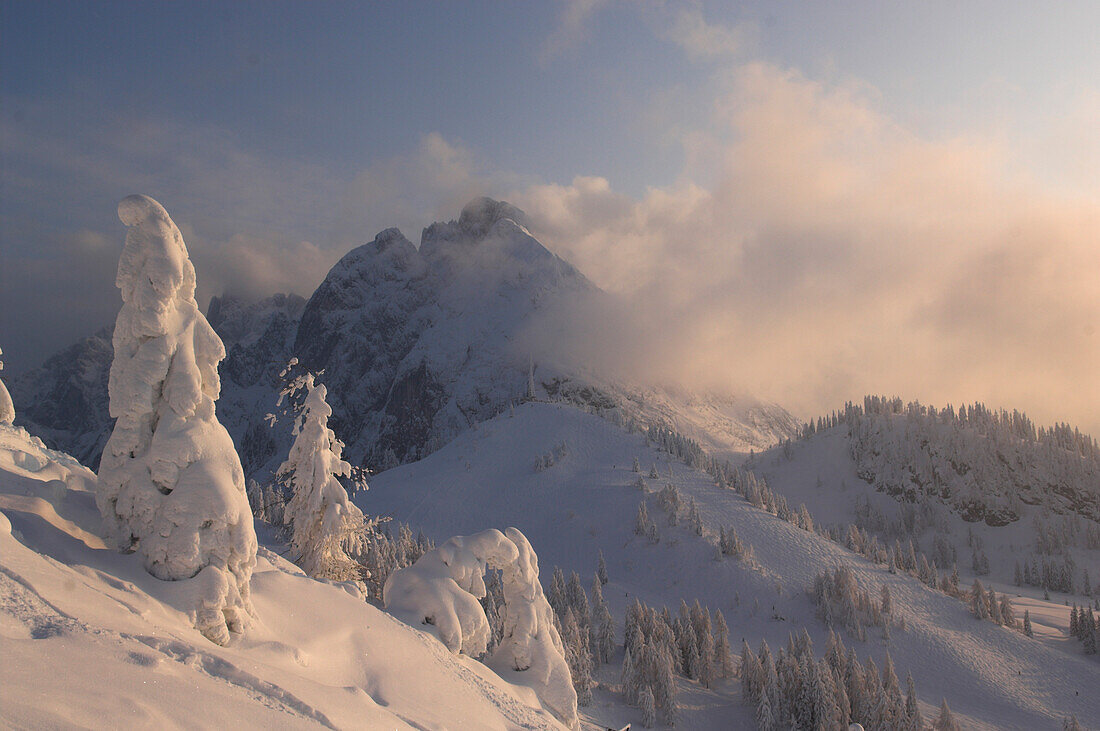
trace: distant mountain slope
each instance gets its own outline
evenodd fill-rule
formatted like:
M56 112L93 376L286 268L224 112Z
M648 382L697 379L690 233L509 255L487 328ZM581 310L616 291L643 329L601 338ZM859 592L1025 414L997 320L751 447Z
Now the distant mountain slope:
M945 696L968 728L1050 728L1072 712L1081 720L1100 718L1100 699L1090 690L1100 682L1100 666L1092 658L1066 653L1060 641L1043 642L971 617L964 603L928 588L909 576L890 573L817 534L800 529L752 506L730 489L721 488L706 474L674 462L669 480L667 456L646 444L644 438L568 406L530 403L470 430L428 458L381 474L355 499L367 513L381 513L410 523L437 539L487 524L516 524L538 549L545 586L555 565L579 572L590 585L599 550L606 556L610 581L603 590L620 626L625 607L637 597L651 605L675 607L695 599L725 614L736 646L742 636L755 646L763 636L774 647L786 643L788 634L806 626L819 649L824 647L826 627L818 619L809 594L818 572L850 565L862 587L875 594L886 584L905 617L906 629L895 629L887 645L875 629L864 643L851 640L860 655L870 654L881 666L888 648L900 673L911 669L928 719ZM683 728L729 728L745 711L735 690L718 690L710 697L691 684L694 701L681 711ZM704 538L695 537L684 525L669 527L654 492L670 482L677 485L684 501L695 498L705 528ZM755 550L755 565L716 557L715 540L720 528L731 528ZM660 541L654 545L633 532L637 506L644 497L658 526ZM587 713L607 726L640 720L633 711L596 706ZM634 484L639 475L631 471L637 457L649 491L645 496ZM551 454L553 465L537 471L535 459ZM652 480L646 475L654 463L662 477Z
M731 397L630 383L553 355L536 359L520 344L535 329L564 327L577 299L606 297L584 275L541 245L524 226L525 214L507 203L480 198L465 206L458 220L426 227L418 249L396 229L388 229L341 258L307 302L293 295L277 295L251 305L231 297L213 298L207 317L225 343L228 355L219 368L223 383L218 412L238 447L246 474L266 481L289 444L284 424L272 430L263 417L274 409L280 369L294 355L328 385L336 433L346 442L348 459L376 469L415 459L442 446L459 433L529 397L575 403L617 420L663 425L690 435L711 448L737 452L762 449L797 434L798 422L782 408L747 396ZM107 415L106 379L112 357L109 329L76 345L13 381L12 394L20 420L57 448L70 450L94 467L111 425Z
M937 410L892 399L868 397L862 406L854 405L814 423L801 439L758 455L749 467L792 504L805 503L818 524L856 525L888 544L909 542L947 571L955 562L966 579L977 575L1009 585L1016 584L1016 563L1033 569L1035 576L1030 583L1064 594L1064 600L1082 602L1088 572L1088 587L1097 590L1100 563L1100 454L1094 440L1065 425L1039 429L1019 412L994 412L982 406Z
M161 582L145 572L138 557L107 548L99 537L100 519L94 503L95 475L68 456L50 451L24 431L0 424L0 712L4 726L19 728L194 728L198 727L423 729L427 728L562 729L526 689L508 684L479 662L450 653L438 640L400 622L339 587L310 579L274 552L261 548L252 582L252 597L258 616L240 642L219 648L196 632L186 612L192 605L185 582Z

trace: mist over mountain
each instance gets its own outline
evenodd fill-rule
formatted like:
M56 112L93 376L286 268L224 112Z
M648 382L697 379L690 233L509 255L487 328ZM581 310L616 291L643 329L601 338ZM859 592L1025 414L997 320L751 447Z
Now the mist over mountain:
M264 417L274 411L281 370L294 357L304 369L319 373L332 394L333 424L352 461L378 470L431 453L463 431L529 398L566 401L603 413L616 421L666 425L724 453L759 450L797 434L798 421L779 406L731 390L722 394L649 380L638 353L658 346L631 324L618 299L600 290L577 269L547 249L524 227L525 213L505 202L478 197L463 208L457 220L427 226L417 247L396 229L387 229L342 257L307 301L293 294L279 294L251 303L232 296L213 297L208 308L208 319L227 347L218 412L236 442L246 474L263 478L276 468L290 436L286 423L271 426ZM69 451L94 467L111 425L106 413L106 377L112 355L108 328L12 381L19 421L42 435L52 447ZM614 343L633 343L620 351Z

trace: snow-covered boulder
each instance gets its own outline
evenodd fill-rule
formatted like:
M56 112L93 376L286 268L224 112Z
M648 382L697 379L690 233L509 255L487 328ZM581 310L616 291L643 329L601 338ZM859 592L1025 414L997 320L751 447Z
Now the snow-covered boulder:
M196 275L180 232L161 204L146 196L130 196L119 203L118 216L129 227L115 280L124 300L113 333L114 358L109 379L110 415L117 420L101 461L96 499L108 533L121 550L139 552L149 573L163 580L194 580L196 592L195 625L210 640L224 645L231 632L242 632L251 611L249 582L255 563L257 544L240 461L227 430L218 422L214 405L221 391L217 365L225 355L223 344L199 310L194 297Z
M487 568L501 569L505 602L502 612L504 623L503 639L488 663L508 680L531 687L545 706L560 720L571 727L577 725L577 699L560 637L554 625L553 611L546 599L539 581L537 556L522 532L510 526L505 533L491 529L469 536L453 537L437 548L426 553L412 566L393 572L384 586L384 599L387 610L411 625L433 625L439 638L452 652L478 656L485 652L490 635L489 623L479 601L486 593L484 578Z
M12 424L15 417L15 412L12 400L2 380L0 380L0 424ZM0 360L0 371L3 371L3 362ZM0 350L1 355L3 350Z

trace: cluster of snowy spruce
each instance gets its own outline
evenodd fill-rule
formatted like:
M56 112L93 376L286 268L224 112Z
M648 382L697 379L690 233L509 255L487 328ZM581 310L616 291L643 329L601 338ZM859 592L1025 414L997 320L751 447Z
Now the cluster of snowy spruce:
M859 641L866 641L865 626L877 626L883 628L884 638L889 639L890 626L895 625L904 630L905 626L904 619L894 615L892 598L887 585L881 585L879 600L873 600L866 591L860 588L851 569L842 565L832 572L826 571L816 576L813 586L812 595L820 617L825 624L831 628L838 625L845 627Z
M734 677L728 627L720 611L712 616L710 609L701 607L697 600L690 609L683 600L675 619L666 606L660 612L637 599L628 607L624 627L624 656L621 675L623 692L630 703L641 709L644 727L650 728L658 722L671 726L676 722L678 708L675 676L693 679L709 689L717 680Z
M747 643L742 643L740 672L744 697L756 705L757 729L771 731L784 728L825 729L844 728L857 722L870 731L919 730L925 728L911 674L907 674L904 697L888 652L881 673L871 657L864 666L858 659L854 650L846 650L840 637L830 630L824 658L815 660L810 636L804 631L796 638L789 636L788 645L774 657L766 641L762 642L758 653L754 653ZM945 700L933 725L934 729L959 729Z
M1097 655L1097 648L1100 632L1100 624L1091 607L1078 607L1075 603L1071 609L1070 620L1070 634L1083 643L1085 655Z
M615 638L614 620L603 596L602 588L608 581L606 563L601 552L593 580L591 603L577 572L572 572L568 583L561 568L555 567L547 599L554 612L570 669L573 685L578 697L578 705L587 707L592 701L592 690L595 685L593 674L595 665L608 663L614 650Z
M1056 513L1076 513L1093 520L1100 520L1100 447L1095 439L1064 423L1049 428L1037 427L1023 412L994 411L979 403L955 409L949 405L941 409L895 398L867 396L862 407L848 403L843 411L807 424L803 431L804 439L843 423L848 430L850 453L856 463L859 476L880 491L914 503L928 497L943 502L969 522L983 521L992 526L1002 526L1020 519L1023 504L1047 505Z

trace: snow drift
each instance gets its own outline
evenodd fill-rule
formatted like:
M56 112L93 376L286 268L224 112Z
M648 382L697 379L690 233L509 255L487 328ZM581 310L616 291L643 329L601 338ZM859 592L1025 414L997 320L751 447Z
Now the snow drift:
M139 552L148 571L161 580L194 580L196 592L195 624L212 642L226 644L230 632L242 632L252 611L249 583L255 562L257 542L245 491L243 470L229 434L217 419L214 406L221 390L217 367L226 354L222 343L199 310L194 297L196 275L180 232L160 203L144 196L129 196L118 205L118 217L129 227L115 280L124 301L113 332L114 359L109 378L110 415L117 420L101 461L96 499L110 537L121 550Z

